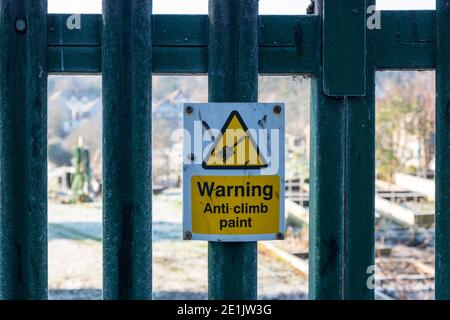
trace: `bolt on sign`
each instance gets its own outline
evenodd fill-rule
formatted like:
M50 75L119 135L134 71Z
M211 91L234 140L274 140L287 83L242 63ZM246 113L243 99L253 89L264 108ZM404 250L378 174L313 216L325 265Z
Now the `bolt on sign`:
M189 103L184 105L183 170L183 223L184 239L189 240L222 241L249 241L283 239L285 226L284 211L284 141L285 109L283 104L277 103L209 103L197 104Z

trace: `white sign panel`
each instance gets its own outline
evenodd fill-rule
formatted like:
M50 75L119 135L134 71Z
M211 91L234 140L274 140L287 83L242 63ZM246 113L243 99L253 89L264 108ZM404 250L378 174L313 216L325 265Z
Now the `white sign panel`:
M210 103L206 104L184 104L183 171L183 223L184 239L189 240L222 241L250 241L283 239L285 226L284 211L284 192L285 188L284 177L284 143L285 109L283 104L277 103Z

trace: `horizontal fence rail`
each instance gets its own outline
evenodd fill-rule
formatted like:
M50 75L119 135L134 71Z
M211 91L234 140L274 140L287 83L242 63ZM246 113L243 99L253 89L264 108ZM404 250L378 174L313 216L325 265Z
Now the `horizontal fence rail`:
M259 74L310 74L318 72L320 47L317 40L321 21L317 15L303 15L299 16L259 16ZM434 11L388 11L381 13L381 29L375 31L375 65L378 70L393 69L408 69L412 70L433 69L435 65L435 56L436 36ZM208 15L153 15L153 74L206 74L208 70ZM80 30L70 30L65 26L69 15L49 14L48 22L49 73L58 74L97 74L101 72L101 15L82 14Z

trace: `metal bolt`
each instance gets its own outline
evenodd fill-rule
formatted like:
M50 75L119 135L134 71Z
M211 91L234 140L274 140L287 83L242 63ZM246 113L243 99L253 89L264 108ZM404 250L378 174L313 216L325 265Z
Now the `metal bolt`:
M282 233L277 233L276 235L276 239L279 240L284 240L284 234Z
M191 106L187 106L185 110L187 114L192 114L193 112L193 107Z
M192 238L192 233L188 231L184 233L184 240L191 240Z
M273 113L280 114L282 110L282 109L280 105L275 105L273 111L275 112Z
M25 31L27 27L27 21L21 18L17 18L15 22L15 30L19 32L23 32Z
M188 159L192 161L196 160L195 159L195 155L192 153L188 155Z

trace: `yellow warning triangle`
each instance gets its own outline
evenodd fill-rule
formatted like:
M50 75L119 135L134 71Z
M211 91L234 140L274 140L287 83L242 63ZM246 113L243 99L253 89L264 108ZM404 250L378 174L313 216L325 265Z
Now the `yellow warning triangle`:
M248 129L239 113L237 111L233 111L228 118L211 150L207 155L203 165L204 169L257 169L267 167L267 163L261 154L257 145L248 131Z

